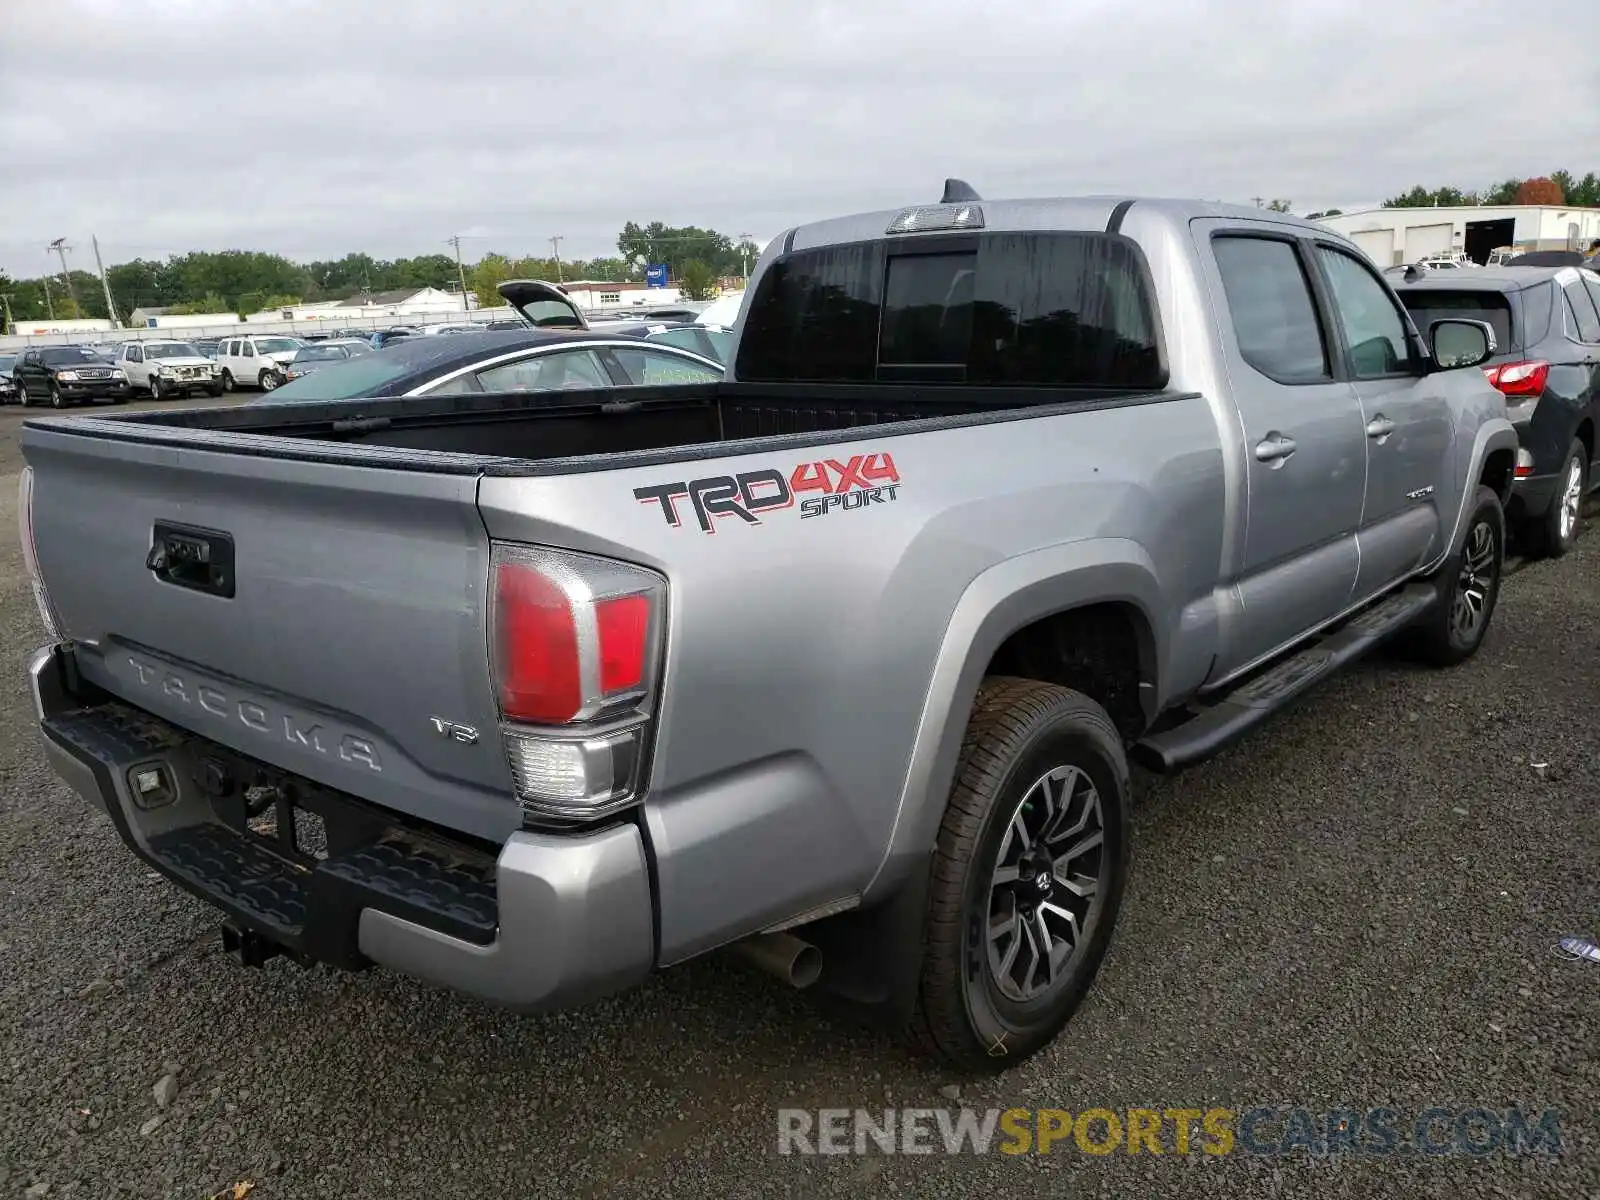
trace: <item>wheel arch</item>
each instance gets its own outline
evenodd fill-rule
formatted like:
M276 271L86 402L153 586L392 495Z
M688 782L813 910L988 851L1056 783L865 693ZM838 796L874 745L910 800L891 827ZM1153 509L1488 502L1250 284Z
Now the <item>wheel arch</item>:
M1124 539L1091 539L1036 551L1004 561L977 576L962 593L948 622L925 696L892 830L879 866L862 894L866 904L893 891L903 871L924 856L932 845L949 798L966 726L982 680L998 665L1008 673L1073 686L1115 670L1126 689L1123 698L1113 700L1120 712L1119 731L1129 738L1154 719L1161 705L1161 679L1168 652L1164 596L1155 566L1140 545ZM1030 652L1037 662L1041 645L1075 629L1118 631L1133 662L1074 661L1053 674L1028 670Z

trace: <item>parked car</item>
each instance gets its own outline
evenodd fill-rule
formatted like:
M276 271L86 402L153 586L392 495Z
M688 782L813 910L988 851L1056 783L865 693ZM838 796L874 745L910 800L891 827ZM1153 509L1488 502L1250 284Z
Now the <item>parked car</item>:
M220 339L212 338L202 338L200 339L193 339L190 343L200 355L214 362L218 359L220 350Z
M190 342L153 340L128 342L123 345L117 364L125 374L131 388L149 391L152 399L158 400L171 396L189 396L200 393L213 397L222 395L222 384L216 363L203 355Z
M252 402L262 404L491 392L528 392L638 385L658 386L708 382L723 378L722 364L669 347L642 347L637 340L578 332L526 330L519 333L478 333L439 338L410 338L356 361L329 364Z
M1490 324L1498 346L1484 368L1488 378L1506 397L1508 415L1519 434L1519 450L1508 516L1529 553L1557 556L1568 553L1582 530L1582 498L1600 482L1600 473L1594 470L1600 421L1600 275L1571 267L1511 267L1498 270L1429 277L1398 285L1399 295L1424 334L1437 320L1467 318Z
M270 392L285 380L285 365L293 359L302 344L298 339L280 336L251 335L223 339L217 361L220 368L223 390L230 391L248 387Z
M488 327L482 323L472 322L462 322L458 323L442 324L424 326L420 331L421 336L430 336L453 335L464 333L482 332Z
M1516 434L1481 370L1492 336L1481 321L1439 320L1426 343L1362 250L1325 226L1254 208L1130 198L986 203L953 181L943 202L822 221L773 239L757 267L726 380L676 388L400 398L143 414L98 429L37 417L21 430L23 555L52 645L31 659L33 705L51 761L150 867L222 910L226 943L251 964L277 951L350 968L378 963L524 1011L578 1003L726 945L783 979L867 1003L961 1071L992 1072L1046 1046L1087 995L1111 937L1130 867L1129 754L1165 771L1208 756L1390 636L1443 665L1476 653L1496 610ZM314 388L410 356L538 336L480 334L411 342L288 385ZM571 333L545 342L551 357L617 351ZM303 845L294 809L319 816L326 843ZM248 822L268 808L280 815L270 836ZM633 341L634 355L685 354Z
M416 336L418 331L409 327L397 327L386 330L376 331L369 337L370 344L377 350L401 340Z
M695 320L698 324L730 329L735 326L746 292L736 292L719 296L697 314Z
M116 404L126 404L129 392L127 377L119 367L108 363L83 348L74 346L56 346L24 349L11 367L13 382L23 405L45 402L57 410L73 403L104 401Z
M730 330L693 323L655 328L643 335L645 340L684 349L719 362L726 362L733 343L733 336Z
M19 403L21 395L13 378L12 373L19 355L12 353L0 353L0 405Z
M358 339L330 340L309 343L301 348L285 367L286 382L291 382L302 378L331 363L344 362L361 355L374 353L370 345Z

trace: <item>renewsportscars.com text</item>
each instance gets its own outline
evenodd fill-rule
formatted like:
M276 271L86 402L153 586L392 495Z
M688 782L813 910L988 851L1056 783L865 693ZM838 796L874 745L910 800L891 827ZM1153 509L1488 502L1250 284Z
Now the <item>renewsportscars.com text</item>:
M1549 1107L1531 1116L1516 1108L1434 1106L1412 1114L1390 1108L1311 1110L1299 1107L1199 1108L975 1109L971 1108L779 1109L777 1123L779 1155L952 1154L1049 1154L1249 1155L1486 1156L1491 1154L1561 1156L1561 1112Z

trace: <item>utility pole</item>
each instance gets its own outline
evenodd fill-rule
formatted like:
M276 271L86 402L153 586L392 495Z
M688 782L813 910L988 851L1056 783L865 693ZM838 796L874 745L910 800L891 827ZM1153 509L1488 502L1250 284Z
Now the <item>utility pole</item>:
M47 304L47 314L49 319L53 321L54 319L53 303L48 276L41 276L40 281L43 285Z
M550 237L558 279L558 284L563 281L559 251L559 244L564 238L559 235Z
M749 251L752 241L752 235L748 233L742 233L738 235L740 239L740 249L743 266L743 276L745 288L748 289L750 264L749 259Z
M1264 198L1259 196L1252 198L1254 203L1257 208L1261 208L1263 205Z
M71 247L65 246L65 238L57 238L47 247L57 252L61 263L63 280L72 309L77 311L77 304L66 261L65 254Z
M0 293L0 308L4 314L4 325L0 326L0 330L8 334L13 330L14 324L9 304L13 293Z
M461 256L459 235L455 235L446 241L454 247L458 270L458 277L462 295L464 312L469 310L467 295L467 288Z
M92 235L92 242L98 271L106 303L109 319L113 328L121 328L121 323L118 318L109 288L103 263L98 246L97 236Z

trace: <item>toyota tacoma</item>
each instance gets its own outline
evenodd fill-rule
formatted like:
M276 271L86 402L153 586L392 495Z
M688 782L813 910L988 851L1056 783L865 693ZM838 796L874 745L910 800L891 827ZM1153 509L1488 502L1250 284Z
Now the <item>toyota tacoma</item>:
M21 511L25 557L51 643L30 664L49 759L148 866L222 910L224 939L250 964L275 955L357 969L377 964L526 1012L576 1004L726 945L782 976L894 1020L928 1050L967 1071L1002 1068L1047 1044L1092 986L1129 873L1129 759L1168 772L1212 754L1381 641L1447 666L1476 652L1494 613L1518 439L1480 366L1496 349L1486 324L1445 318L1420 331L1366 257L1344 237L1287 215L1204 203L1108 198L988 202L953 180L941 200L788 229L763 252L736 326L726 380L696 385L355 400L27 421Z

